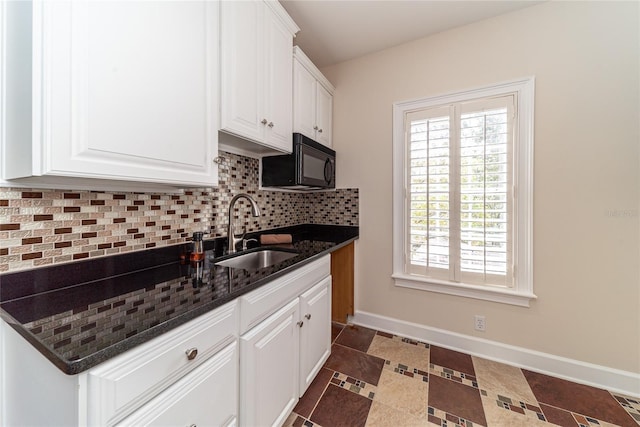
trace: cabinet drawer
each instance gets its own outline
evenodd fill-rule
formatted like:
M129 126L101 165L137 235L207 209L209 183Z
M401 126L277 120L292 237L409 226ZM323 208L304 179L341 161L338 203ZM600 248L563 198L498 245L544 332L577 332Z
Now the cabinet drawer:
M237 419L238 397L238 345L235 341L205 362L199 367L177 382L124 420L118 426L235 426Z
M194 369L223 347L237 338L238 322L237 302L233 301L130 351L119 356L89 371L87 376L88 396L88 420L90 425L112 425L134 411L170 385ZM197 356L190 361L186 353L190 349L197 349Z
M330 275L330 254L319 259L271 282L239 298L240 302L240 331L241 335L259 323L285 304L324 278Z

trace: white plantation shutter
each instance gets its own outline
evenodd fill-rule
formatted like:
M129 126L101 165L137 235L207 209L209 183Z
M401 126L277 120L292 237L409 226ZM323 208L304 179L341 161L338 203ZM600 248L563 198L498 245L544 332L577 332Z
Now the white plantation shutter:
M467 283L479 283L512 286L512 261L513 175L513 96L460 104L459 179L460 216L459 220L460 234L458 240L460 244L460 256L459 275L460 281Z
M408 191L409 195L407 208L409 225L408 230L408 263L407 268L411 273L428 274L433 277L448 278L450 265L450 155L450 139L451 109L447 107L425 110L407 114L409 143Z
M524 77L510 81L417 99L393 103L393 277L395 286L528 307L536 296L533 291L533 166L535 77Z
M513 165L513 131L515 94L407 112L405 116L405 134L407 139L406 198L406 229L405 272L461 283L509 287L513 285Z

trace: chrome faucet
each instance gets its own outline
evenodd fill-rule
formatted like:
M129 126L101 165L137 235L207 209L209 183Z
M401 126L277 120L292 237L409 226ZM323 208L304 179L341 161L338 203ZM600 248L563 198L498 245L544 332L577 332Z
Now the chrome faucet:
M256 202L252 197L245 193L241 193L233 197L229 205L228 218L228 253L231 254L236 252L236 244L242 240L246 234L246 230L237 238L234 231L233 222L233 209L236 201L241 198L244 198L250 202L251 206L251 210L252 216L256 217L260 216L260 210Z

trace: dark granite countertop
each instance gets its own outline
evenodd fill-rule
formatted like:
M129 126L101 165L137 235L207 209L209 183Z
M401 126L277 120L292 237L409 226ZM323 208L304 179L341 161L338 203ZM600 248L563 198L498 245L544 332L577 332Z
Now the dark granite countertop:
M293 244L272 246L299 253L294 257L263 269L247 270L222 267L213 263L225 258L221 248L226 247L226 239L205 240L205 260L199 263L181 261L190 245L181 245L101 258L7 274L0 276L0 316L46 357L66 374L77 374L164 333L265 284L309 262L348 244L358 238L358 227L317 225L299 225L268 231L262 233L290 233L293 237ZM251 237L257 237L260 233L252 233Z

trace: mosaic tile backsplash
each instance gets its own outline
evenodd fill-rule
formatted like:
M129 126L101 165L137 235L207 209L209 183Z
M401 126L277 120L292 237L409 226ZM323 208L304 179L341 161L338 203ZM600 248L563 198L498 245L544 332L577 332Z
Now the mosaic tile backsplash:
M239 233L243 221L248 232L300 224L358 225L358 189L340 189L324 192L299 193L259 190L259 160L229 153L221 153L225 159L219 167L219 186L214 188L190 189L181 194L46 190L15 188L0 188L0 273L94 257L183 243L189 240L194 231L204 231L207 237L226 236L228 223L227 211L230 200L238 193L244 192L252 195L260 206L261 217L251 217L248 203L242 199L237 202L234 214L236 229Z

